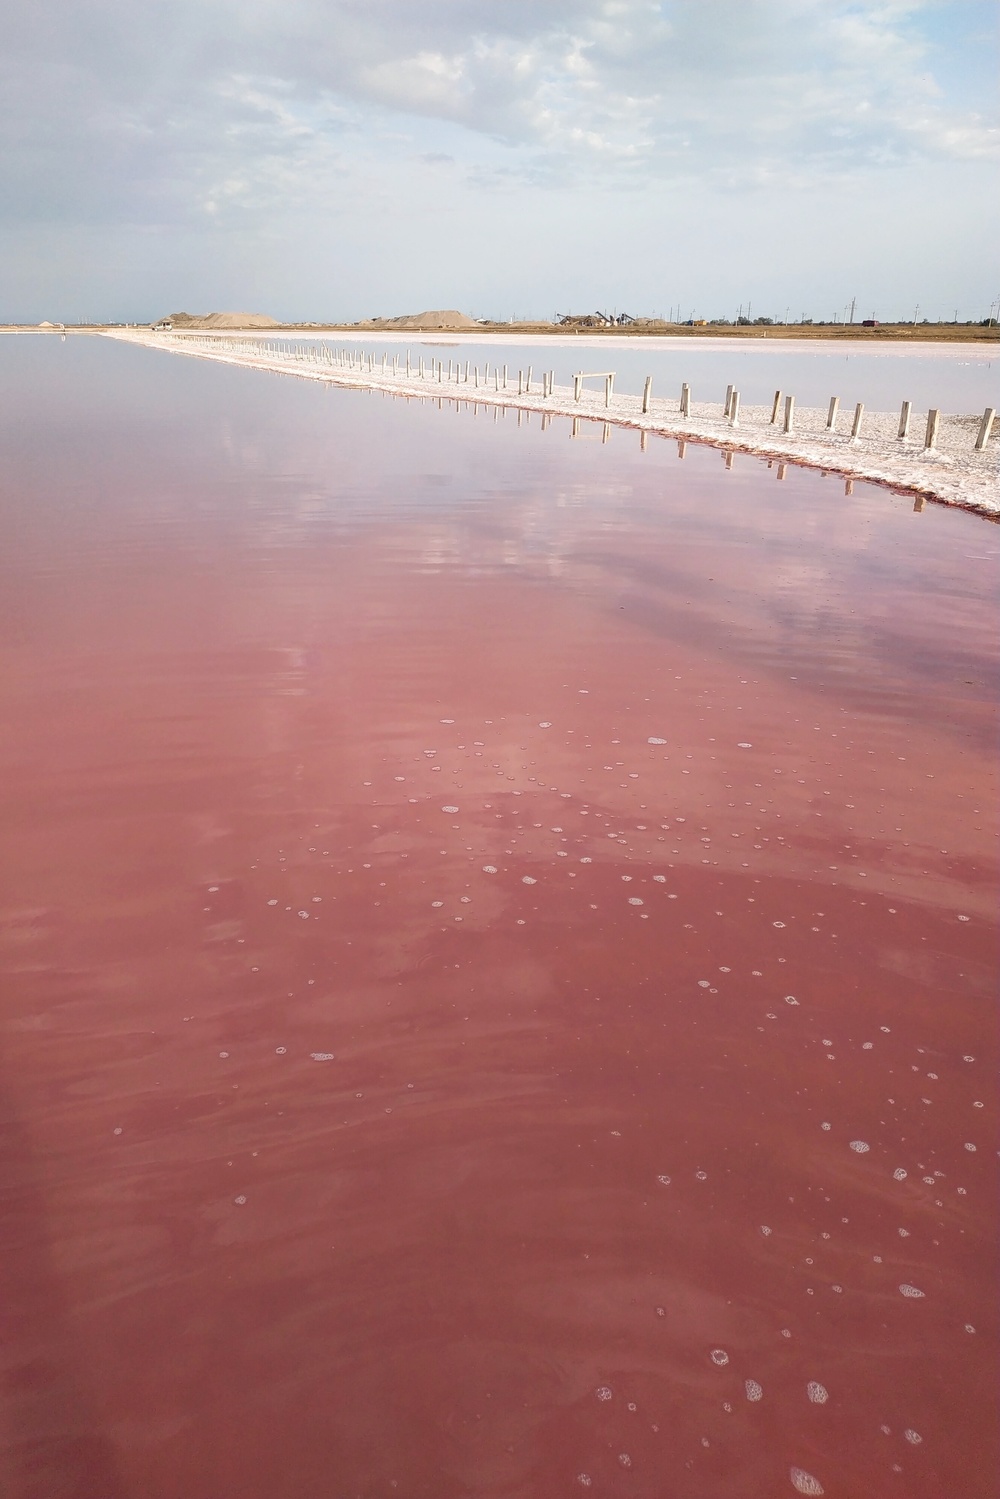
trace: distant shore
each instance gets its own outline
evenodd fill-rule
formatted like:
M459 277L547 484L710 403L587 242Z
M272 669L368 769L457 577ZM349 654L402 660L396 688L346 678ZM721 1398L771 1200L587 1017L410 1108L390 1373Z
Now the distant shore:
M310 322L278 324L268 328L248 327L245 331L260 335L328 334L375 335L384 338L444 337L472 342L482 338L515 337L537 339L559 338L571 342L619 340L732 340L750 344L781 341L856 343L860 346L894 345L911 349L924 343L937 347L950 344L981 346L1000 354L1000 327L975 324L887 324L870 327L854 324L821 325L799 324L756 326L651 323L612 327L577 328L543 322L481 323L472 328L426 328L402 330L381 319L354 323ZM75 324L71 325L0 324L0 334L94 334L124 331L151 332L151 324ZM175 331L225 336L244 331L236 327L217 330L193 325Z

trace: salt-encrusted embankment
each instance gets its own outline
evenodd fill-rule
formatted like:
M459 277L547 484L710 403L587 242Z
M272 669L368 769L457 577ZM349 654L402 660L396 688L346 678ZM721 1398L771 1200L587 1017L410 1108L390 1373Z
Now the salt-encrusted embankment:
M253 337L214 337L130 329L109 331L106 336L186 355L292 375L344 387L379 390L408 397L444 399L597 421L823 469L849 478L873 481L995 518L1000 517L997 431L980 452L975 446L982 415L941 415L934 448L924 448L926 413L914 413L908 438L898 438L899 414L865 412L860 435L851 437L852 411L840 412L835 430L828 429L826 409L797 408L791 433L772 420L772 407L743 406L734 425L720 404L693 402L687 415L680 412L677 398L649 397L645 406L638 396L612 395L607 404L604 392L583 389L575 400L573 389L524 378L521 372L501 383L496 365L481 371L465 361L421 360L417 368L399 369L399 357L336 349L321 343L287 345Z

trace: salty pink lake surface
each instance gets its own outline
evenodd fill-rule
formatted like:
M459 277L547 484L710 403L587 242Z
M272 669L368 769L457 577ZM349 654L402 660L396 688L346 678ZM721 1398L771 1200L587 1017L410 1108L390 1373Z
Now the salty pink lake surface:
M688 446L585 431L347 393L97 342L17 339L0 348L1 695L0 1474L9 1499L552 1499L752 1499L824 1493L832 1499L987 1499L995 1493L996 639L997 529L978 519L842 481Z

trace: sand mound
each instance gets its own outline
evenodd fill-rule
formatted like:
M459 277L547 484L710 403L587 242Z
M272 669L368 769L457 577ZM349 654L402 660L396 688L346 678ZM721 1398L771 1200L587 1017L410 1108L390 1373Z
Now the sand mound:
M378 319L379 326L406 330L457 330L474 329L479 327L472 318L456 310L435 310L389 319Z
M243 312L215 312L203 315L192 315L185 312L171 313L165 321L169 321L175 328L182 327L215 329L274 328L282 326L278 321L264 314Z

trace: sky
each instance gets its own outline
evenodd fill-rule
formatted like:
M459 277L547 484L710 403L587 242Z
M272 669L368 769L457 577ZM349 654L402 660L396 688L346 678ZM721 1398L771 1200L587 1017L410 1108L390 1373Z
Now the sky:
M257 310L284 320L344 320L446 307L505 320L611 308L636 315L837 317L856 298L856 317L984 318L1000 297L996 0L379 0L0 0L0 320L147 320L172 311Z

